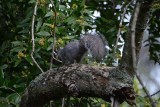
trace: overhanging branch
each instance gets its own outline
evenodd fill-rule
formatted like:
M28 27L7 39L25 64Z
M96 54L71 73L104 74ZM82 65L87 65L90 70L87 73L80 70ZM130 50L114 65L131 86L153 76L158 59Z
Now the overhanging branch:
M32 19L31 33L32 39L31 40L32 42L32 46L31 57L36 66L37 66L42 73L45 72L43 70L39 65L35 59L33 55L34 55L35 47L35 43L34 32L35 18L35 17L37 13L38 0L36 0L35 6L34 7L34 11Z
M139 57L139 53L141 45L141 41L143 36L143 32L146 27L149 16L150 11L152 3L155 0L142 0L142 5L140 7L139 13L137 21L135 33L136 33L135 41L136 49L137 60ZM133 22L133 17L132 15L130 22L129 29L124 41L125 41L124 50L123 49L123 54L120 65L119 64L119 69L120 67L121 71L125 71L129 73L128 74L132 77L130 78L133 78L135 74L132 66L130 65L133 65L132 60L132 53L131 38L131 25Z
M138 80L142 86L144 90L148 97L152 107L155 107L156 106L148 91L141 80L136 72L137 70L137 57L136 52L135 37L135 31L137 23L137 21L138 17L141 4L138 0L135 7L135 11L133 17L134 15L133 20L131 27L131 32L132 30L131 34L131 38L132 42L131 40L132 50L132 54L133 68L135 73Z

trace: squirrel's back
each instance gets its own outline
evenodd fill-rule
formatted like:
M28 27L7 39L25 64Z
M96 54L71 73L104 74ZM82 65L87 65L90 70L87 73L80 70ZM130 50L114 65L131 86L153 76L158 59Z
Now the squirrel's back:
M108 47L108 43L105 39L103 35L99 33L94 33L96 34L85 34L80 40L84 45L95 60L99 62L103 60L105 56L108 52L107 48L106 50L106 44Z
M62 59L62 62L66 64L70 64L76 62L80 62L82 57L83 57L84 53L87 51L85 47L78 41L71 41L71 42L67 44L64 48L59 50L58 53L58 59L59 57L61 61Z

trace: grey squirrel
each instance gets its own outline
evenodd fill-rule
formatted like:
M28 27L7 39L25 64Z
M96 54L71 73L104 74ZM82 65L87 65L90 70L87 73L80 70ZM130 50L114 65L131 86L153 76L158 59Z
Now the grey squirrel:
M67 44L64 48L58 50L57 55L56 55L58 59L62 61L62 63L66 64L79 63L87 51L88 52L89 52L96 61L98 62L102 61L105 56L109 51L108 46L108 42L106 41L104 36L100 33L91 34L87 33L87 34L82 35L80 39L81 40L72 41Z

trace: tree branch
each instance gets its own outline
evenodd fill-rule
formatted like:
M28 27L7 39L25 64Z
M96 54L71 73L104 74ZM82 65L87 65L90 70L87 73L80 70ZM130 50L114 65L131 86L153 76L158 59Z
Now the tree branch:
M114 50L114 52L115 54L117 49L118 43L120 36L122 25L122 24L124 20L125 15L128 8L133 1L133 0L129 2L125 7L123 11L123 14L121 16L121 20L120 20L118 32L116 36L117 36Z
M136 34L135 42L136 48L136 56L138 60L139 58L139 53L141 45L142 38L143 36L143 32L146 27L147 22L150 15L149 16L151 6L153 1L155 0L143 0L140 9L137 21L135 34ZM131 38L131 26L133 18L133 16L132 16L130 21L129 30L124 40L125 44L124 46L123 55L119 66L122 71L128 72L128 73L131 77L132 78L134 77L135 73L133 70L133 69L134 68L129 65L133 65L132 58L132 53Z
M55 32L56 34L55 30L56 26L57 14L57 12L55 6L53 2L53 0L50 0L50 2L51 2L54 13L54 27L52 32L53 40L52 53L52 55L50 65L50 69L52 69L53 61L54 58L55 60L53 53L54 53L54 49L56 44L56 37Z
M102 98L107 101L110 101L110 97L115 97L121 102L126 101L132 105L135 104L134 100L135 98L131 80L127 75L122 72L119 71L115 68L103 67L99 67L77 64L73 64L68 66L63 66L57 69L51 70L48 71L39 75L36 79L32 81L26 90L22 98L20 107L40 107L50 100L56 100L67 96L84 97L88 96Z
M135 39L135 34L136 24L138 17L140 9L141 3L138 1L137 1L133 17L133 19L131 27L131 41L132 39L131 43L132 49L132 53L133 67L135 73L138 80L143 88L143 89L147 95L151 104L152 107L156 107L156 106L148 91L144 85L142 81L138 75L137 72L137 57L136 52L135 48L136 50Z
M37 10L38 0L37 0L35 4L34 11L32 19L31 33L32 39L31 38L32 44L32 48L31 57L36 66L37 66L42 73L44 72L35 59L33 55L35 50L35 46L34 33L34 29L35 17L37 13Z
M158 91L152 94L151 96L153 96L159 93L160 93L160 90L158 90ZM147 95L146 97L148 97Z
M135 50L136 49L135 42L135 34L136 30L135 32L136 26L136 24L139 13L141 3L138 1L137 2L135 8L134 15L133 16L133 20L131 26L131 42L132 50L132 54L133 66L132 64L135 73L136 69L137 71L137 66L136 68L137 64L137 56Z

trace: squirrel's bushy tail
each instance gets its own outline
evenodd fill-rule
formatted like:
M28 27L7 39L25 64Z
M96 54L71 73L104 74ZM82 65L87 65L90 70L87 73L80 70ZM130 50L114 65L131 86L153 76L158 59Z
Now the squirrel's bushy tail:
M84 37L81 37L80 41L85 47L89 52L95 60L99 62L103 60L106 54L108 53L108 49L105 47L108 46L108 42L106 41L104 36L100 33L96 33L94 34L86 34L82 36Z

